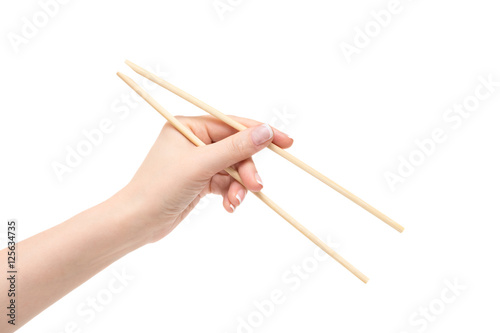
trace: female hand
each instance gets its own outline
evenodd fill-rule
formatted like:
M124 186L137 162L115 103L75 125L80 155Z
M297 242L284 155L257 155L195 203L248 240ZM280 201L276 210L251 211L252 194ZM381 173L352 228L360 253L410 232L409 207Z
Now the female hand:
M211 116L201 117L176 117L208 146L196 147L171 125L167 123L141 166L131 181L118 195L127 202L127 206L136 207L141 213L137 215L142 217L140 223L142 230L148 230L151 243L161 239L177 226L206 194L213 193L223 196L223 206L231 214L246 196L246 188L252 191L261 191L262 183L251 156L266 147L272 142L283 148L289 148L294 141L283 133L257 121L236 117L232 117L249 128L239 133L231 127ZM236 181L223 170L233 165L239 172L245 187Z
M177 117L208 146L196 147L167 122L143 163L129 184L111 198L78 214L66 221L16 244L23 255L17 266L19 279L22 283L16 301L23 306L17 317L15 326L4 321L0 322L0 332L12 332L82 283L121 257L148 243L159 240L173 230L194 207L205 194L214 193L222 195L224 208L231 213L245 197L246 189L222 170L233 165L239 172L245 187L253 191L260 191L262 185L251 156L273 142L284 148L291 146L292 140L284 134L252 120L235 118L249 128L239 133L214 117ZM0 295L0 303L7 304L9 300L6 293ZM8 280L3 280L0 285L3 290L8 290ZM6 257L8 249L3 249L0 254ZM48 263L46 258L58 258Z

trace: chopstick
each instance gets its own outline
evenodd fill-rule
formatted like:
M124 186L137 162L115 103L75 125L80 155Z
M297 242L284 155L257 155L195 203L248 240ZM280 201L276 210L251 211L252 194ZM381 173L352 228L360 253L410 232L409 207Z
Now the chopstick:
M280 207L262 192L251 192L305 236L320 248L343 266L362 281L362 282L367 283L369 279L361 272L332 249L318 237L308 230L284 210ZM197 137L194 133L173 116L155 100L141 87L130 78L119 72L117 74L121 79L164 117L182 134L195 145L199 147L207 145L202 140ZM239 174L234 168L230 167L225 169L227 173L244 186Z
M271 143L268 148L289 161L338 192L378 218L399 232L403 232L405 228L352 193L307 164L275 144ZM126 59L125 63L137 73L159 85L198 107L232 127L239 131L246 129L246 126L240 123L214 108L184 91L152 73Z

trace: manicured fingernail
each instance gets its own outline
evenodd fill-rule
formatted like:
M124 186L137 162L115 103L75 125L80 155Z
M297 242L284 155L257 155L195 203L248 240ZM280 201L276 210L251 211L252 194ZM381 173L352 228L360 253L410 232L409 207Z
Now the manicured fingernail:
M238 205L240 205L242 202L245 196L245 192L242 188L241 191L240 189L236 195L236 199L237 199L239 203Z
M232 204L228 205L230 206L231 212L234 212L235 208Z
M273 131L271 127L267 124L263 124L253 129L251 135L253 143L258 146L264 143L273 137Z
M258 173L255 173L255 179L259 185L260 184L262 187L263 185L263 183L261 178Z

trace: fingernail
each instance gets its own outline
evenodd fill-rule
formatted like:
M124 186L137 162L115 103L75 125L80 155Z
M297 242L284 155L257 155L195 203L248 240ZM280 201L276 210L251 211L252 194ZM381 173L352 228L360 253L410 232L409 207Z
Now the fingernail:
M236 195L236 199L238 200L239 204L239 206L242 202L245 196L245 192L242 188L241 191L240 189Z
M255 179L259 185L260 184L262 187L263 185L263 183L261 178L258 173L255 173Z
M262 124L254 129L251 134L252 140L254 144L258 146L264 143L273 137L273 131L271 127L267 124Z
M231 212L234 212L235 208L232 204L228 205L230 206Z

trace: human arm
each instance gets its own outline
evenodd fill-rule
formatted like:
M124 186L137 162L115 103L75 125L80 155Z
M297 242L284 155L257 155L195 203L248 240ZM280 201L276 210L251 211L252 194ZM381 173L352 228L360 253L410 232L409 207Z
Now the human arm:
M195 147L170 125L166 124L145 160L129 184L106 201L79 214L56 226L19 243L16 248L22 254L18 263L19 290L16 300L19 310L15 326L9 325L5 319L0 324L0 332L13 332L63 296L124 255L146 244L157 241L172 231L189 213L204 195L211 193L223 195L223 207L230 212L242 202L247 190L221 170L232 165L237 168L246 187L253 191L259 191L262 187L251 156L265 147L272 141L285 149L292 144L292 140L277 130L272 131L268 126L260 126L254 121L238 118L240 122L252 127L239 133L213 117L178 117L181 121L208 145L204 147ZM0 294L1 305L8 303L7 294ZM0 287L6 291L7 281L2 280ZM7 253L6 249L0 252L6 260Z

